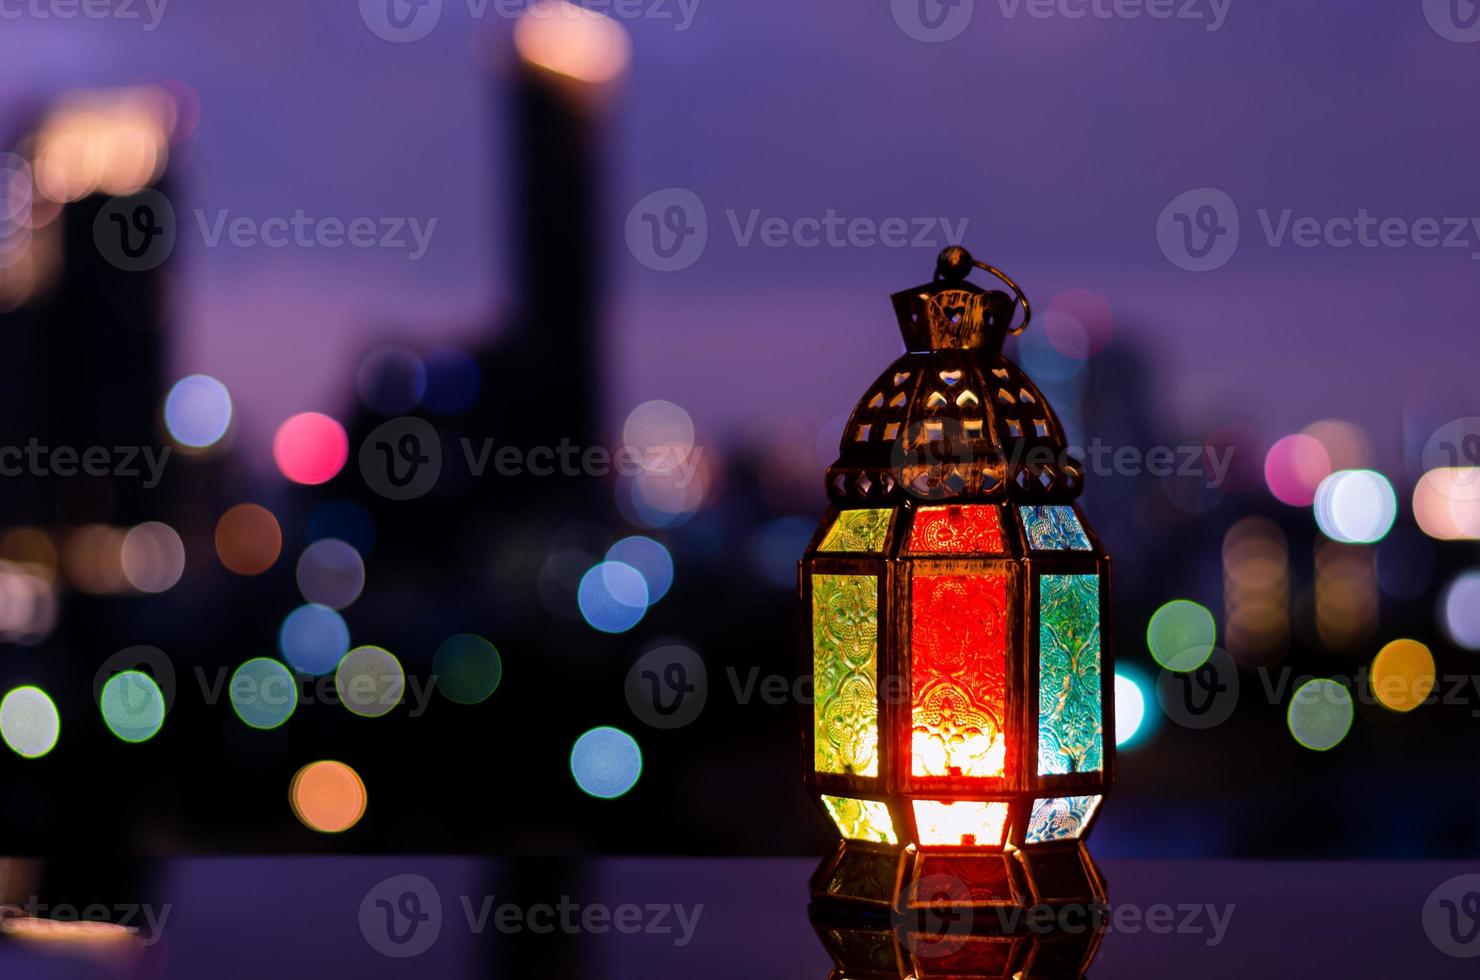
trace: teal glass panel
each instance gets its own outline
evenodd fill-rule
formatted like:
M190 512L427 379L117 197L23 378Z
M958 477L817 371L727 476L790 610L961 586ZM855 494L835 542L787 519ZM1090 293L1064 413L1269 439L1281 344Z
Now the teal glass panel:
M1030 547L1039 551L1060 550L1090 551L1092 546L1072 506L1064 505L1032 505L1020 506L1019 510Z
M1044 575L1039 576L1039 775L1098 772L1103 765L1099 580L1098 574Z
M1101 797L1097 795L1037 799L1034 803L1026 836L1026 842L1032 844L1063 840L1078 839L1101 801Z

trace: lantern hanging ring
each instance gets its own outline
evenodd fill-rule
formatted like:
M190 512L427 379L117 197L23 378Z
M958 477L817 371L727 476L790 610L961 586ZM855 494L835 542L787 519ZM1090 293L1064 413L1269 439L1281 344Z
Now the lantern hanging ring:
M1028 327L1032 315L1030 303L1024 292L1011 277L991 264L974 259L967 250L959 246L950 246L942 251L938 258L935 279L964 280L973 267L987 271L1011 288L1017 302L1022 308L1025 316L1019 325L1007 331L1010 336L1018 336Z

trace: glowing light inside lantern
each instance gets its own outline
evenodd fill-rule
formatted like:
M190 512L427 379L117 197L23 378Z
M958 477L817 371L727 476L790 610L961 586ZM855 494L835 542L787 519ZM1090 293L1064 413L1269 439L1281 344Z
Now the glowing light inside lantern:
M1001 570L982 575L914 575L912 587L911 649L912 657L911 748L913 774L919 776L1002 777L1009 748L1005 724L1006 713L1007 577Z
M1007 802L913 800L913 809L921 846L959 846L998 847L1003 843L1009 808Z

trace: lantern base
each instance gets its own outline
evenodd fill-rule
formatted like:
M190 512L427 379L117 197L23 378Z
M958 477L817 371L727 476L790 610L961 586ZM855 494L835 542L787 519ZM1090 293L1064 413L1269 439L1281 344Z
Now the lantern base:
M898 889L901 853L899 848L846 839L841 841L834 853L822 862L812 876L810 888L813 901L820 903L838 903L867 910L871 909L886 915L893 906Z

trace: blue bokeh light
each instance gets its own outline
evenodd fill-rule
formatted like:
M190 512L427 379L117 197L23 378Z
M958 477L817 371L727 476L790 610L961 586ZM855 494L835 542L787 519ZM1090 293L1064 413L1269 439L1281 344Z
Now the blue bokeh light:
M589 795L604 799L620 797L634 786L642 772L642 756L639 746L633 737L620 729L604 726L591 729L579 737L574 744L570 758L571 771L578 786Z
M348 627L339 613L329 607L317 604L306 604L295 609L284 619L279 636L279 647L285 660L302 673L318 676L334 671L349 648L350 638Z

